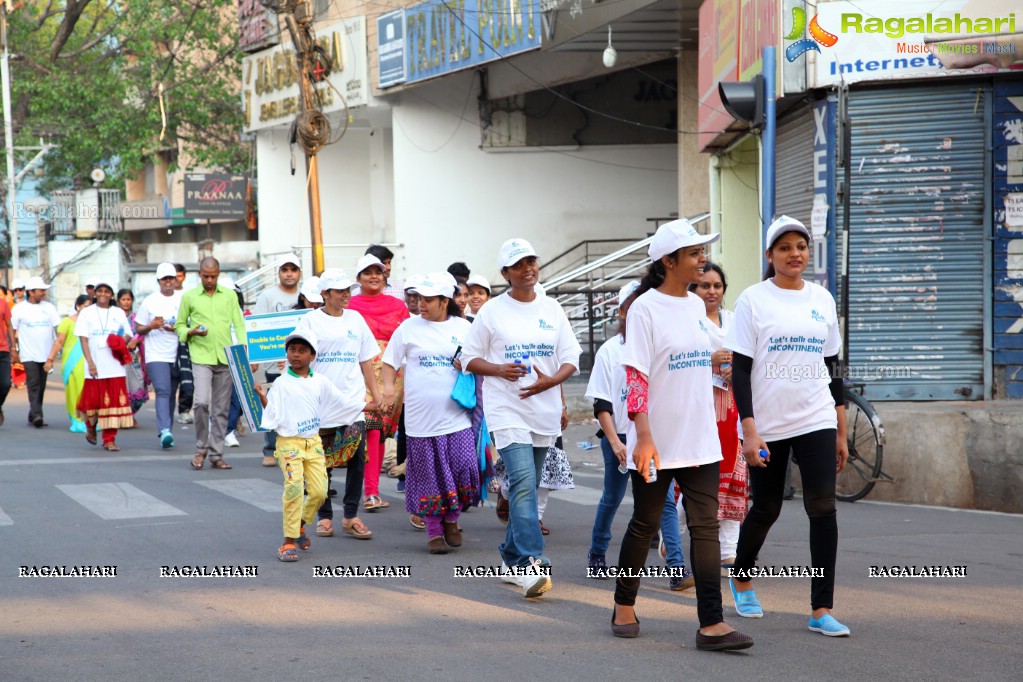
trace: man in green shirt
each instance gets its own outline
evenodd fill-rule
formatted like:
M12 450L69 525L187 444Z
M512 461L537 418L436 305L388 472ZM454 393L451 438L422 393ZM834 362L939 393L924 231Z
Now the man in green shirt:
M233 327L237 343L246 343L247 339L242 314L235 291L219 285L220 265L216 258L208 257L201 260L199 272L201 285L184 293L175 325L175 331L181 342L187 343L192 366L194 389L194 408L197 451L190 465L195 469L202 469L208 454L213 469L232 469L230 465L222 459L231 392L231 378L224 348L234 343L231 332Z

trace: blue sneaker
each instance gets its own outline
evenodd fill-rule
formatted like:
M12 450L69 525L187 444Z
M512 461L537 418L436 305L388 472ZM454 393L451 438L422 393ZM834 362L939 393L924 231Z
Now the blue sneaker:
M160 435L160 440L162 448L166 449L174 446L174 439L172 434L169 429L164 429Z
M826 636L832 637L849 636L850 632L849 628L838 621L830 614L825 614L819 620L811 616L808 623L808 630L820 633Z
M728 579L729 584L735 605L736 612L739 616L749 618L763 618L763 610L753 589L743 592L738 592L735 587L733 579Z
M405 481L401 479L399 479L396 484L396 491L399 492L404 492L405 490Z

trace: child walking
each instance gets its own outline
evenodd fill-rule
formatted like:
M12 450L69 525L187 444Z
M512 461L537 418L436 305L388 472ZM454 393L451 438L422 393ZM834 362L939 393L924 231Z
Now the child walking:
M284 476L283 503L284 540L276 555L281 562L299 561L298 549L309 550L311 543L304 526L315 519L317 511L327 496L327 476L323 448L319 434L320 423L351 423L364 410L376 407L361 401L353 403L336 387L309 368L316 356L317 340L315 334L308 330L291 334L284 340L289 368L269 389L258 383L256 389L264 408L261 425L278 433L274 455Z

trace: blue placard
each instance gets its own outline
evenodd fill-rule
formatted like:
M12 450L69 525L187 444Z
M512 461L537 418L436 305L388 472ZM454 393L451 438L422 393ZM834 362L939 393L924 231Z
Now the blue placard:
M245 345L240 344L225 347L229 369L234 387L239 398L243 413L251 431L265 431L260 426L263 410L261 401L255 390L255 383Z
M405 10L400 10L378 16L378 81L379 87L384 88L401 83L406 80L405 66Z
M405 10L404 52L405 58L405 81L411 83L470 68L515 54L539 48L541 44L540 0L523 0L517 3L495 2L491 0L432 0ZM383 41L386 37L380 34L377 41Z
M252 315L245 318L245 324L248 346L248 356L251 363L259 363L286 359L286 352L284 346L285 339L296 327L301 317L309 312L309 310L294 310L283 312Z

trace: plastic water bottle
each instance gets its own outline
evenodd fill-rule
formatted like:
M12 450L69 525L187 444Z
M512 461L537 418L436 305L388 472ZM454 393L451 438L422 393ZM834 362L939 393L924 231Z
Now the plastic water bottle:
M765 459L769 456L769 452L765 449L760 449L758 453L761 459Z
M624 474L628 474L628 469L627 465L623 463L619 463L617 468L618 472L624 475Z
M516 364L520 364L524 366L526 370L526 374L530 374L532 370L531 363L531 357L529 352L523 352L521 355L521 359L516 359L515 362Z
M650 483L654 483L657 479L657 471L655 461L652 457L649 464L648 481Z
M199 331L202 332L206 332L207 330L207 329L204 324L199 327Z

